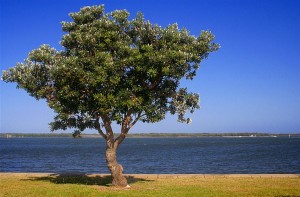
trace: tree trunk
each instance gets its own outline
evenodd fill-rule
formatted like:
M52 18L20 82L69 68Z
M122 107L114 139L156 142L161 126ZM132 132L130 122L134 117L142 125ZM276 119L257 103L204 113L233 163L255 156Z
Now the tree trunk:
M114 143L109 143L109 139L107 142L106 153L106 160L109 171L110 170L112 178L112 185L115 186L120 186L124 187L128 186L127 180L126 179L123 175L123 167L119 164L118 164L116 159L116 155L117 145L115 148Z

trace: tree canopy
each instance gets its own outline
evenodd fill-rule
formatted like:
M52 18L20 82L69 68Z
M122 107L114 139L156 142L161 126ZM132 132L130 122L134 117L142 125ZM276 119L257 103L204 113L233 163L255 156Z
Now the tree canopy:
M63 47L63 51L58 51L48 45L43 45L39 48L31 51L23 63L18 63L13 67L4 72L2 77L5 82L16 82L18 87L24 89L32 96L37 99L45 99L49 105L57 114L50 126L52 130L74 128L80 132L88 128L96 128L103 137L107 139L107 134L101 131L104 126L106 133L111 132L110 123L115 122L121 125L121 133L126 134L133 125L138 121L151 123L160 121L165 118L167 113L178 115L178 121L183 122L191 121L183 115L187 112L192 112L199 107L199 94L191 93L186 89L180 86L180 81L184 79L191 80L196 76L196 72L202 60L207 58L209 53L217 50L220 45L213 43L214 35L208 31L202 31L198 37L191 35L187 29L179 29L177 24L173 24L166 27L162 27L156 24L151 24L140 12L133 19L129 19L129 13L125 10L118 10L108 13L104 13L104 5L100 6L84 7L78 12L70 14L72 22L62 22L62 28L65 33L60 43Z

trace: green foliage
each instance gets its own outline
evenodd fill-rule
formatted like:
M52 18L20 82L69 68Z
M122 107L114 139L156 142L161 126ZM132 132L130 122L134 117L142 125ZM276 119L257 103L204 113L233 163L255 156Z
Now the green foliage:
M163 28L146 20L140 12L130 21L129 14L126 10L117 10L110 13L104 13L104 5L100 6L84 7L79 12L70 14L73 22L62 22L62 28L65 33L60 44L64 47L64 51L58 51L47 45L43 45L29 53L28 57L25 61L3 72L2 78L6 82L16 82L19 88L25 89L29 94L37 99L46 99L49 106L57 113L54 122L50 123L52 130L71 128L76 128L82 131L87 128L94 128L98 117L108 117L110 121L115 121L129 129L136 121L151 122L157 122L165 118L166 113L177 114L179 122L191 122L183 116L188 111L192 112L199 107L199 95L188 92L186 88L180 88L180 80L184 78L190 80L194 78L201 62L209 53L217 50L220 46L212 42L215 37L208 31L203 31L199 37L194 37L185 29L179 29L176 23Z

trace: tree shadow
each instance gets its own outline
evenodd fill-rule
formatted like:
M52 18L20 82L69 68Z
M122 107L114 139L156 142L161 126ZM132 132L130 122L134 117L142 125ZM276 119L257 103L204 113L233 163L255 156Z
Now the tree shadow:
M77 174L51 174L46 176L40 177L30 177L24 180L37 181L48 181L55 184L74 184L89 185L110 186L111 186L112 179L110 175L97 175ZM141 178L137 178L133 176L125 176L128 182L128 184L130 184L138 182L148 182L153 180L149 180Z

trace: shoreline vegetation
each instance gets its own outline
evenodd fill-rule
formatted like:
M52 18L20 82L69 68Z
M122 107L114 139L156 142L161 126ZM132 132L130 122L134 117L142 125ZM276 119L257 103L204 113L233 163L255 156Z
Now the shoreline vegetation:
M300 137L300 133L286 134L282 134L262 133L250 132L248 133L139 133L129 134L128 133L127 138L171 138L190 137L194 138L195 137ZM49 138L53 137L55 138L59 137L63 137L72 138L73 137L72 133L0 133L0 138L32 138L36 137L43 138ZM102 137L98 134L82 134L78 137L83 138L100 138Z
M172 196L176 197L187 196L300 196L300 187L299 189L300 180L299 176L295 175L285 176L287 175L269 176L225 176L221 175L205 176L173 176L169 176L125 175L131 188L125 187L115 187L111 185L111 179L110 175L91 174L74 175L70 174L25 173L0 173L0 196L55 196L120 196L126 196L130 197L139 196Z

